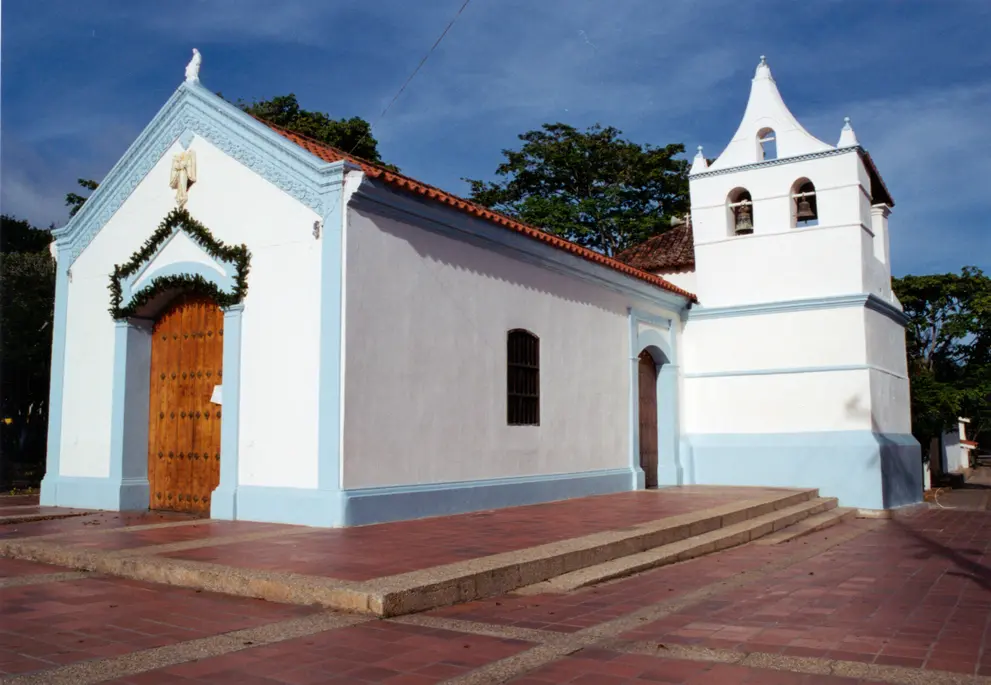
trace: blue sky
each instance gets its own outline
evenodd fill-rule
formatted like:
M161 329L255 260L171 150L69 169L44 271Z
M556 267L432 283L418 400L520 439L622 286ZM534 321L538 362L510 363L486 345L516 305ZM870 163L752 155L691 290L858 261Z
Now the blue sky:
M517 134L555 120L582 127L598 122L619 127L630 140L658 145L682 141L691 152L700 143L711 158L724 147L740 121L758 56L765 53L787 105L814 135L835 144L845 115L851 117L860 141L871 153L897 203L891 219L895 274L951 271L970 263L991 271L991 2L984 0L767 0L751 3L734 0L473 0L435 53L383 119L379 114L464 0L279 0L177 0L151 3L116 0L23 0L3 3L0 87L0 209L44 226L68 220L63 201L78 177L101 179L181 82L193 46L203 53L202 83L230 99L260 99L295 91L302 105L341 117L357 115L374 122L381 153L408 174L462 195L468 193L462 177L491 178L503 148L517 146Z

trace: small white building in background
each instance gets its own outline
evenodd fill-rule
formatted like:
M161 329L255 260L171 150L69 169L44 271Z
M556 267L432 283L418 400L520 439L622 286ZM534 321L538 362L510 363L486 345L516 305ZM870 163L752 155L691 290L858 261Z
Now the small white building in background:
M200 85L196 67L69 224L56 232L57 278L48 464L41 491L43 504L92 508L184 510L223 518L338 526L452 513L657 486L704 484L816 487L848 506L881 509L917 502L922 496L920 447L911 437L902 308L891 292L887 217L893 202L848 122L836 147L811 137L788 112L762 59L740 129L712 165L699 153L690 176L692 214L683 225L614 260L526 226L425 184L252 118Z
M942 437L942 454L943 458L942 471L946 473L962 473L971 467L971 452L977 448L977 443L966 438L966 425L970 423L970 419L961 417L958 421L956 429L945 431Z

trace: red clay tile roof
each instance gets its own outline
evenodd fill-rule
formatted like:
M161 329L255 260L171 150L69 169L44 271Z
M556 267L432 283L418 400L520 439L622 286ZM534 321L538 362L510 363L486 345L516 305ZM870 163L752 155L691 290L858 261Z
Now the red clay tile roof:
M651 272L674 272L694 270L695 263L693 237L693 233L690 223L684 222L674 226L666 232L653 237L642 243L619 253L615 258L641 270Z
M419 181L350 155L338 149L282 128L265 120L257 119L263 124L320 159L328 162L347 161L360 167L367 177L381 180L399 189L423 196L529 237L593 262L697 302L695 295L676 286L657 276L528 225Z

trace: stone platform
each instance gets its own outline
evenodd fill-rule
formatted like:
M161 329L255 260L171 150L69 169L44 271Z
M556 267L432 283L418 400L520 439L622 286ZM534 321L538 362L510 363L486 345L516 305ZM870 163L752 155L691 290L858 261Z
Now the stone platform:
M133 579L295 604L315 604L334 609L383 616L394 616L494 596L532 585L543 591L566 591L738 545L779 531L806 518L828 516L837 503L819 498L814 490L692 486L652 491L631 492L469 514L342 529L319 529L287 525L195 519L181 514L88 512L73 516L0 527L0 556L56 565Z

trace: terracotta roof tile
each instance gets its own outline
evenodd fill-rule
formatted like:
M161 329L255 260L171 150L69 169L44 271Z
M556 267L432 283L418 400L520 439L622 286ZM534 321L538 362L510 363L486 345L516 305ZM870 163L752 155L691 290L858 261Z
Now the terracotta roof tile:
M642 243L620 253L615 257L635 268L650 272L674 272L694 270L695 264L693 233L690 223L684 222L674 226L666 232L653 237Z
M393 186L422 196L491 222L500 226L619 272L697 302L693 294L678 287L657 276L625 263L512 219L504 215L424 183L348 154L341 150L287 130L262 119L257 120L320 159L328 162L347 161L360 167L368 177L379 179Z

